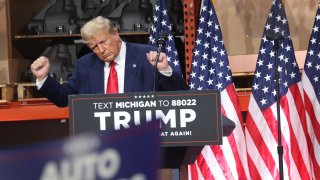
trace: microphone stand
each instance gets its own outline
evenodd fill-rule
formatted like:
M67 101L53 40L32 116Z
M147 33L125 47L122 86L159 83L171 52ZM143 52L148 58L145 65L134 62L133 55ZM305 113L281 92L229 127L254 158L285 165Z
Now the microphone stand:
M156 82L157 70L157 66L159 59L160 54L163 46L165 45L166 37L167 35L164 33L163 32L157 42L158 46L157 54L154 66L153 84L153 92L155 92Z
M275 37L271 39L275 40L274 41L275 57L275 69L276 87L276 93L277 93L276 97L277 101L276 106L277 110L278 134L278 144L277 149L279 160L279 166L280 180L283 180L284 176L283 175L283 150L282 141L281 134L282 136L281 127L280 108L280 94L279 79L280 75L279 77L278 63L279 64L278 60L278 56L279 44L280 39L284 39L281 37Z

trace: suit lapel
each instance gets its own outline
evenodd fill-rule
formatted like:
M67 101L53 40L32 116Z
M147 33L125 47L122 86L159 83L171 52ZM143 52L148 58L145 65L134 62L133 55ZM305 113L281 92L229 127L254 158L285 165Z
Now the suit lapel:
M94 68L92 68L93 80L94 84L90 85L92 86L92 90L96 93L102 94L100 93L105 93L104 90L104 70L105 62L104 62L97 58L94 65Z
M126 49L125 68L124 88L124 92L133 92L134 83L136 76L137 67L138 65L137 52L135 52L135 47L131 46L133 45L129 43L126 43L127 46Z

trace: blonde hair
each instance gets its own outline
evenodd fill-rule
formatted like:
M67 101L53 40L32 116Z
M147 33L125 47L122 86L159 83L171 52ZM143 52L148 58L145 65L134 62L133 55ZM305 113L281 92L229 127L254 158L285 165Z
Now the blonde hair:
M104 31L111 33L117 32L117 28L113 25L112 21L108 19L101 16L99 16L89 21L84 25L82 27L80 30L81 36L84 43L89 43L87 42L99 32Z

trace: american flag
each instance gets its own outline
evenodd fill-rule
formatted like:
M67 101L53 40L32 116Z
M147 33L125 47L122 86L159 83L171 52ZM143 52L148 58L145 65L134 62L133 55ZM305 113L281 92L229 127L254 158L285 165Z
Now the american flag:
M278 142L277 113L277 100L275 70L279 71L280 107L281 137L283 148L283 170L285 179L312 179L308 147L306 140L307 131L307 127L304 109L299 69L295 58L293 44L291 40L288 23L281 0L274 0L264 28L264 32L260 47L253 83L246 122L246 138L250 175L252 179L280 179L279 168L279 159L277 151ZM266 37L277 37L279 40L272 40ZM278 59L278 67L276 67L276 59ZM278 52L276 49L279 42Z
M302 84L304 92L304 97L308 129L308 133L307 140L309 147L311 160L313 168L314 176L320 179L320 130L319 132L320 126L320 81L320 34L320 8L318 5L318 8L312 32L310 39L309 46L302 76Z
M227 55L222 38L220 27L213 5L211 0L204 0L201 9L199 22L193 55L193 59L189 83L190 89L195 90L215 89L221 91L222 114L233 121L237 125L230 136L223 138L223 145L212 146L206 145L196 160L194 164L188 166L188 178L193 180L204 179L247 179L249 174L247 164L247 156L246 151L243 120L241 114L237 97L232 78L232 74L230 68Z
M157 41L160 37L161 33L165 33L169 36L168 37L165 43L164 52L166 53L168 60L169 64L173 70L179 74L181 74L181 70L180 63L178 59L178 55L175 44L174 37L171 31L172 27L168 16L168 12L166 7L165 0L156 0L156 4L154 8L153 23L151 26L151 30L149 38L149 44L154 46L157 47Z

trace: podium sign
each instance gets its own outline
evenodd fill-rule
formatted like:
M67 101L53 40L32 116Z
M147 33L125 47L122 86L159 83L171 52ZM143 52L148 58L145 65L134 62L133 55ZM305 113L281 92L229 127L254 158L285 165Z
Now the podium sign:
M155 119L160 119L160 124L161 130L160 134L163 147L188 146L197 146L222 144L221 104L220 99L220 92L215 90L205 90L203 91L181 91L142 93L106 94L78 95L73 95L69 96L70 119L70 133L76 134L93 130L99 130L106 134L111 131L123 129L139 125Z
M21 179L42 180L63 180L70 179L76 180L125 179L138 180L157 179L157 171L160 165L160 139L158 135L159 131L158 122L154 121L143 125L119 131L114 131L106 136L101 136L100 133L87 133L79 135L75 137L47 143L20 147L16 149L8 149L0 151L0 179L21 180Z

